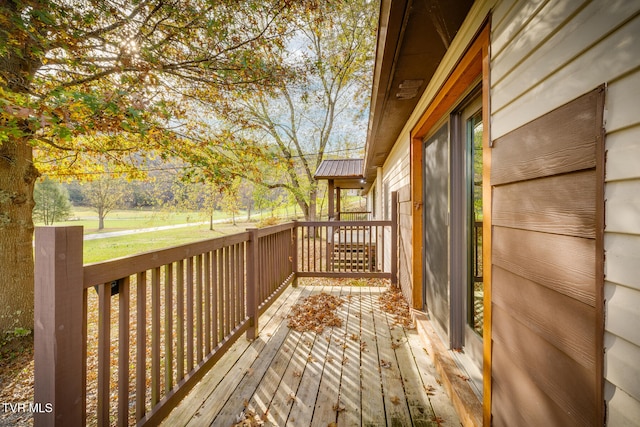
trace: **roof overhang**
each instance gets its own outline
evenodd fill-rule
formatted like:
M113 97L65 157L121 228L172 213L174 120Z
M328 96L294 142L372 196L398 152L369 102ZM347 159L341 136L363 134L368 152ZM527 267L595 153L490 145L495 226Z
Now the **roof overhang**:
M381 4L370 112L363 173L367 189L375 179L377 168L383 165L399 135L465 18L473 4L473 0L382 0Z
M342 189L363 189L364 185L364 178L362 173L363 159L332 159L328 160L323 160L317 170L314 176L315 180L321 180L325 179L333 182L334 187L338 187Z

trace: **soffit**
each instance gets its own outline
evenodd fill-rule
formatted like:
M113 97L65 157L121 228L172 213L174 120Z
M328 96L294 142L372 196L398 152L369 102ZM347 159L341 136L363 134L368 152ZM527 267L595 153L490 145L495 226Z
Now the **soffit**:
M383 165L407 120L411 114L471 7L473 0L382 0L380 15L369 124L363 174L368 188L375 179L376 168Z

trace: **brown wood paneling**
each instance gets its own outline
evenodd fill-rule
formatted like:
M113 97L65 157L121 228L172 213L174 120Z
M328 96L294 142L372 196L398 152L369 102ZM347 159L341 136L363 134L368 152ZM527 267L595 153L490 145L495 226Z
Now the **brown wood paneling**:
M579 423L573 416L567 415L557 402L552 399L538 388L527 373L518 368L510 359L508 354L504 352L504 348L495 346L492 358L495 366L501 366L501 370L495 373L492 379L493 395L492 399L494 403L492 425L496 427L538 427L542 426L573 427L584 427L584 424Z
M595 240L493 226L493 264L561 293L593 306L595 302Z
M493 312L496 323L493 329L495 345L500 347L508 356L511 361L528 376L537 387L554 401L568 414L580 421L582 425L590 425L590 420L594 419L597 410L591 403L595 398L595 378L593 374L593 367L587 368L576 363L569 354L560 350L520 321L521 317L513 313L509 313L497 305L493 305ZM566 388L570 388L571 393L566 393ZM506 371L503 375L510 375Z
M588 238L595 238L596 196L596 187L595 170L586 171L549 177L499 186L494 189L493 198L493 224L508 227Z
M569 408L563 406L564 402L555 400L538 387L531 372L523 370L512 358L505 346L494 345L493 356L493 364L503 368L498 371L494 371L493 382L495 403L493 414L493 426L524 427L554 426L563 427L582 427L594 424L591 419L586 423L575 413L569 412ZM511 420L519 419L509 412L519 413L521 418L524 422L515 423ZM578 392L577 390L572 390L571 397ZM494 322L498 310L494 313ZM508 404L499 404L499 402L508 402ZM566 383L561 386L566 387Z
M491 184L493 189L492 292L492 376L493 380L492 411L494 425L603 425L603 344L603 252L602 241L604 192L602 125L604 91L599 88L497 140L492 151L492 167Z
M496 185L596 167L595 151L598 132L596 99L600 96L599 91L593 91L494 141L494 149L491 176L492 185Z
M595 337L593 333L593 325L595 321L595 314L593 308L567 296L494 266L493 273L493 288L495 292L493 303L512 315L534 332L589 370L595 369L595 358L593 352ZM494 330L502 328L500 324L496 323ZM532 301L541 302L532 304Z

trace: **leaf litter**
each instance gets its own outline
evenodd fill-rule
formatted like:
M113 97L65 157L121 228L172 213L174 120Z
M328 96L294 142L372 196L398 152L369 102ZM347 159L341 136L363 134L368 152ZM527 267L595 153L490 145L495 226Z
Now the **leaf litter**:
M413 328L413 321L411 317L411 312L409 306L404 297L400 289L395 287L390 287L389 289L379 296L379 304L381 309L387 313L394 315L394 320L396 324L406 328Z
M324 293L320 293L306 298L292 307L292 312L288 317L288 327L299 332L315 332L319 334L323 332L325 327L338 327L342 326L342 320L336 314L337 308L343 304L343 300L337 297Z

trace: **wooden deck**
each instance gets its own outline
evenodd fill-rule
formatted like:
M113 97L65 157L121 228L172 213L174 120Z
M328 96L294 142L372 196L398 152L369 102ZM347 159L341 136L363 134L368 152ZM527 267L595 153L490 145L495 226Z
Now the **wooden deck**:
M386 288L364 287L333 287L302 286L295 288L289 287L283 294L260 318L260 335L253 343L241 338L205 376L164 422L164 426L232 426L244 411L252 410L269 426L338 426L459 426L460 422L436 375L432 362L415 330L406 330L395 324L393 318L379 309L378 297ZM321 335L309 332L300 333L288 328L286 320L292 306L302 298L320 292L339 296L345 301L337 310L343 321L342 327L326 328Z

